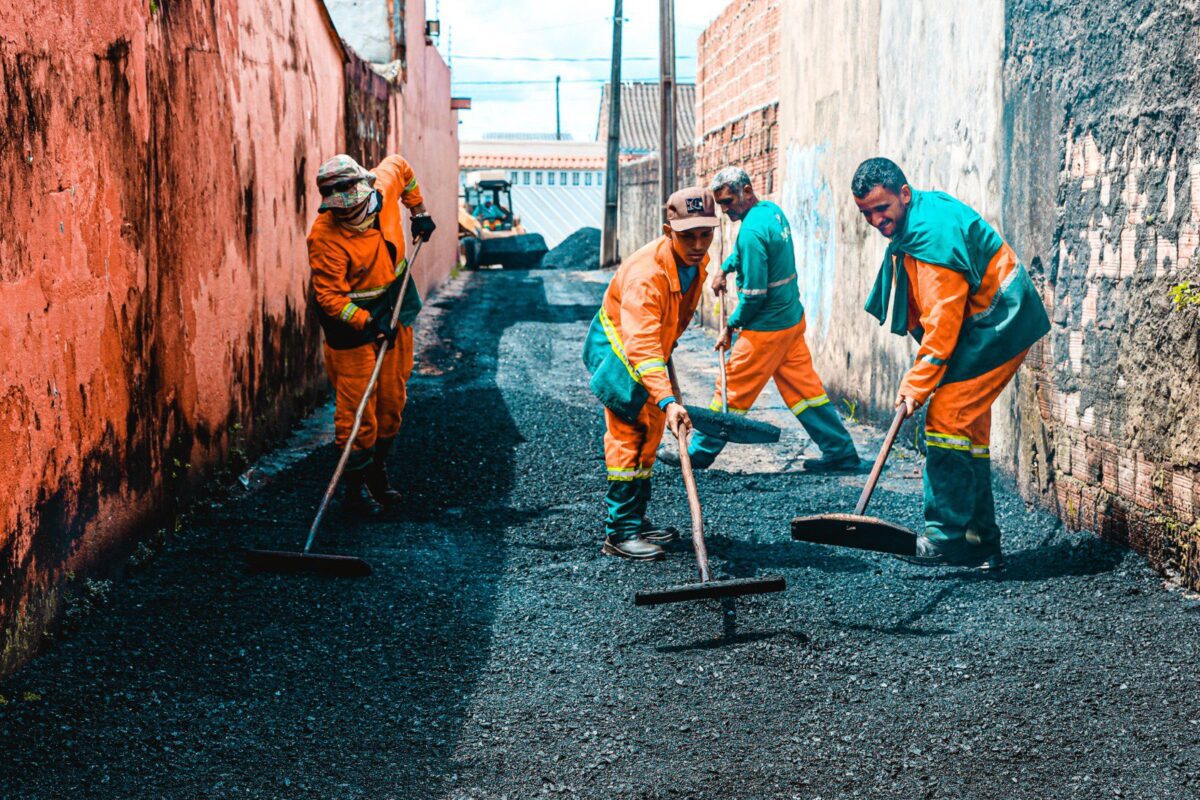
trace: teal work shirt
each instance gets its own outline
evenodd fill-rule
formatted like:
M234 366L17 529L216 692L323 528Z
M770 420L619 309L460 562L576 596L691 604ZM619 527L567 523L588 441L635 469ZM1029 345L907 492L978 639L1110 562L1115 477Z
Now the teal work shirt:
M791 228L781 208L769 201L760 201L747 212L742 222L733 251L722 266L723 272L735 272L739 303L727 323L732 328L761 331L783 330L797 325L803 317L804 311L799 295Z

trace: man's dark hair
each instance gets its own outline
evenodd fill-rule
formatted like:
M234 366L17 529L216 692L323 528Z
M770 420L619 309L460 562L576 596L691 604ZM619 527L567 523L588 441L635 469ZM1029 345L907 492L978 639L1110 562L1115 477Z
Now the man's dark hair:
M860 199L864 197L877 186L883 186L886 190L898 194L902 186L909 182L900 167L889 159L881 157L874 157L862 162L857 168L852 178L851 187L853 195Z

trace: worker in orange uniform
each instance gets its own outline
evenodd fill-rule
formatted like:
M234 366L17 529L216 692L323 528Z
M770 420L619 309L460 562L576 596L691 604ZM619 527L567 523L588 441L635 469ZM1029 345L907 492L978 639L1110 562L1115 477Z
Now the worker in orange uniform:
M805 338L806 322L804 308L800 300L791 228L780 206L757 197L748 174L741 167L731 166L720 170L710 185L716 201L730 219L741 223L733 251L712 278L711 288L719 297L725 294L728 273L735 273L739 302L715 348L731 350L727 371L729 412L746 414L768 382L773 379L784 401L822 453L803 462L806 473L860 472L866 467L814 367ZM698 432L690 438L689 455L693 468L709 468L726 444L721 438ZM719 410L723 407L720 376L709 408ZM663 461L679 463L676 454L664 452ZM733 330L740 330L736 343L731 340Z
M668 361L678 341L693 317L701 295L703 271L717 221L712 193L699 187L677 191L668 198L663 236L640 249L623 262L611 281L585 341L583 359L591 375L590 387L605 406L606 433L604 443L608 482L603 553L635 560L656 560L665 556L662 545L678 537L674 528L656 529L647 520L653 463L666 424L680 438L691 428L691 420L676 397L668 372Z
M856 168L851 187L858 208L868 223L891 241L865 309L884 325L891 304L891 332L900 335L911 334L919 343L916 359L900 385L896 403L909 417L928 400L925 427L927 451L924 479L925 531L918 538L916 555L905 559L926 566L966 566L989 570L1002 569L1001 533L996 523L989 457L991 406L1017 371L1031 345L1051 329L1041 298L1015 252L977 212L944 192L912 190L901 168L886 158L871 158Z
M412 236L427 242L436 226L424 208L421 191L410 165L398 155L388 156L369 173L348 155L337 155L320 166L316 180L323 199L307 240L314 299L325 338L324 351L326 370L335 391L335 438L338 448L344 448L383 340L390 342L373 396L368 402L345 471L344 509L354 512L371 512L397 503L401 495L390 487L384 465L399 429L406 400L406 382L413 368L413 323L422 303L418 290L411 282L405 293L396 330L391 327L391 318L407 266L400 203L410 209ZM371 497L363 495L364 484Z

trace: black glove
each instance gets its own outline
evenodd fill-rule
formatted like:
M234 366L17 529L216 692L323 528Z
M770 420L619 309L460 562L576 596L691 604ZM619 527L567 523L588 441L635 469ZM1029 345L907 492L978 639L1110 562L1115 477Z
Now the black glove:
M412 216L411 221L411 228L414 240L419 239L425 242L429 240L436 227L435 223L427 213Z
M368 326L377 333L376 341L382 339L386 339L390 347L394 346L397 333L396 329L391 327L389 315L385 316L382 315L378 317L372 316L368 322Z

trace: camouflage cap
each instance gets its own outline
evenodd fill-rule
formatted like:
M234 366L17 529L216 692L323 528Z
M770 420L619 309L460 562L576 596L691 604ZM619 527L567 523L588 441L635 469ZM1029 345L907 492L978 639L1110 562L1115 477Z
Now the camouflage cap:
M317 183L323 199L318 210L323 211L331 209L348 209L359 205L370 196L377 177L362 167L351 156L339 154L324 162L320 167L317 174Z

